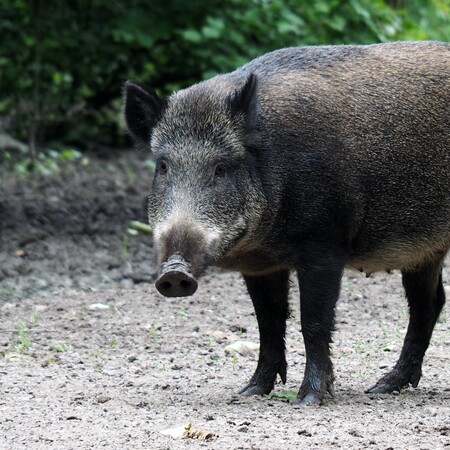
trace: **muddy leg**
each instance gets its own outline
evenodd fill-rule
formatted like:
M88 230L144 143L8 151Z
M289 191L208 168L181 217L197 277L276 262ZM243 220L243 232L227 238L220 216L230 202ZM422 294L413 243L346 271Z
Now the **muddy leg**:
M304 379L298 393L297 399L293 403L300 404L320 404L327 392L334 397L334 390L333 383L334 379L332 363L329 354L329 346L332 341L332 332L334 328L334 315L335 305L339 295L342 269L336 268L326 270L309 268L298 271L300 291L301 320L302 330L306 352L306 365Z
M438 261L408 272L402 272L402 279L409 305L410 317L408 328L399 360L391 371L385 375L372 387L365 393L390 393L394 391L399 391L410 384L414 387L418 385L421 375L422 361L430 340L434 326L445 302L445 294L442 281L442 258Z
M286 383L286 372L287 366L285 356L285 345L284 341L288 312L289 271L283 271L264 276L256 277L244 276L245 281L254 306L259 327L260 341L260 349L258 365L254 374L247 385L239 393L245 396L267 394L273 389L276 375L280 374L282 381Z

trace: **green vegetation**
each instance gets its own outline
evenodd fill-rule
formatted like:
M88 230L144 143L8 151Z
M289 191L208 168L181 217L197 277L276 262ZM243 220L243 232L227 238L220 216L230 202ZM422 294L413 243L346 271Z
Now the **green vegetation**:
M54 174L60 171L61 167L64 163L73 163L80 160L83 167L88 164L87 158L83 158L81 153L76 150L62 148L60 151L49 149L44 152L37 152L33 155L27 151L23 152L22 158L18 159L15 156L10 150L5 149L3 152L3 158L5 162L11 162L11 167L16 174L25 176L30 173L36 173L45 176Z
M52 0L0 0L0 33L2 40L0 51L0 162L23 160L19 165L10 165L17 172L38 171L45 175L56 171L60 161L47 149L94 149L100 146L127 146L120 112L122 84L128 77L152 85L164 95L220 72L228 71L265 52L285 46L319 44L364 43L406 39L423 39L450 40L450 4L448 0L315 0L304 2L293 0L221 0L199 1L170 0L163 2L136 0L110 2L105 0L64 2Z
M65 353L72 350L72 347L70 343L64 341L60 341L52 340L50 345L49 350L60 353Z
M14 347L17 353L21 353L23 351L27 351L29 348L31 344L31 339L29 333L29 329L27 325L23 321L19 321L17 324L17 336L16 343Z
M295 400L297 396L297 392L293 390L289 390L287 389L280 392L276 392L274 391L269 394L263 396L266 398L270 400L272 399L284 401L291 401Z
M17 353L26 352L29 348L32 342L30 334L32 329L37 326L38 320L38 315L37 311L33 311L31 315L29 320L26 322L19 320L16 325L16 330L17 334L14 346L14 349Z
M144 234L152 235L153 231L151 227L147 224L137 221L131 221L130 224L129 228L127 230L128 234L133 235L133 236L139 234L139 233Z

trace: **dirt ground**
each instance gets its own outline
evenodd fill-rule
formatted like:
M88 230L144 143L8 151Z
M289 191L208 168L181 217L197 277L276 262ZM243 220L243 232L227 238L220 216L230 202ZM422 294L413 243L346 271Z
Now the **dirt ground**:
M275 386L278 397L241 398L235 393L247 382L256 366L257 350L228 354L225 347L239 341L259 342L254 311L239 275L209 271L193 298L167 299L157 293L152 283L155 277L151 237L145 235L131 236L126 232L131 219L145 220L146 197L151 179L144 154L105 154L101 160L90 157L88 166L67 168L60 175L45 179L18 179L0 171L0 449L78 449L97 448L120 449L179 449L183 448L238 449L368 448L373 449L450 449L450 311L446 307L438 323L424 363L422 379L417 389L407 389L397 395L368 395L363 392L396 362L407 326L407 307L401 287L400 273L376 274L368 279L358 273L346 272L337 312L337 329L332 350L336 376L336 396L321 406L294 407L285 400L301 383L306 358L299 325L298 291L294 283L291 295L292 316L287 325L288 384ZM195 429L216 434L210 439L175 439L160 432L189 424ZM450 294L450 261L444 269L447 298Z

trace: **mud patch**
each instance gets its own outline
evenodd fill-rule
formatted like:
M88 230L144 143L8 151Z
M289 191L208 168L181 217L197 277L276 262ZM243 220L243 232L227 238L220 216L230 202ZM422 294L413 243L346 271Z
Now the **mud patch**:
M72 289L96 289L119 284L128 285L152 281L155 276L152 263L152 239L147 235L129 236L126 231L131 220L146 221L146 204L152 172L146 166L147 156L141 153L129 152L109 156L102 159L91 157L87 166L83 167L72 166L64 168L61 174L50 177L19 179L8 173L0 173L0 299L28 296L40 291L46 291L61 287Z

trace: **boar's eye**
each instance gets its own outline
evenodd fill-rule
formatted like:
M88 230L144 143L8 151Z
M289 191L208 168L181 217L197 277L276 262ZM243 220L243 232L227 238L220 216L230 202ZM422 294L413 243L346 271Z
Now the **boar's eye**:
M168 173L168 163L164 160L159 160L156 165L156 172L163 175Z
M225 177L227 173L227 168L224 163L219 163L215 168L215 174L214 172L215 177Z

